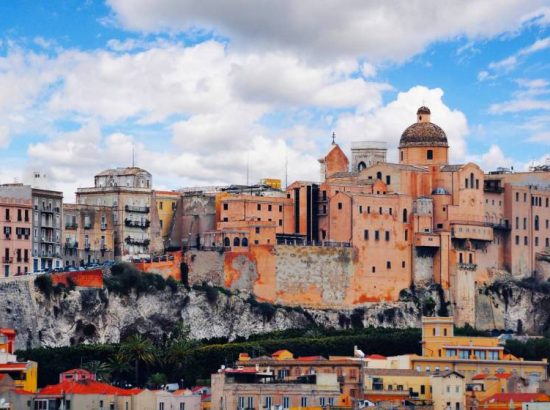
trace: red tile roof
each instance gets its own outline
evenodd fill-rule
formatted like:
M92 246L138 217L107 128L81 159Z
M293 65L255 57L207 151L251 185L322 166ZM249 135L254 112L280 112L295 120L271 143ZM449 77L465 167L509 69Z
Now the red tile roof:
M385 360L386 358L387 357L377 354L373 354L366 357L367 359L380 360Z
M489 377L495 377L501 379L507 379L511 377L513 375L510 373L500 373L493 375L486 374L484 373L480 373L482 374L478 374L472 377L472 380L483 380Z
M508 403L512 400L514 403L533 402L550 402L550 397L545 394L541 393L498 393L491 396L484 401L484 403Z
M49 385L40 390L38 394L40 396L59 396L65 394L94 394L117 395L125 396L139 393L142 390L136 389L129 390L120 388L104 383L91 380L79 381L81 382L69 381L64 381L55 385Z
M20 370L25 370L27 366L27 363L25 362L21 363L12 363L0 364L0 371Z
M15 336L16 334L16 333L15 329L9 328L0 328L0 334L3 334L7 336L7 335L11 335Z
M302 361L312 361L327 360L325 357L321 356L302 356L304 357L299 357L295 360Z
M253 367L246 367L248 368L230 369L225 369L224 373L235 374L254 374L259 372Z
M283 353L287 352L287 350L286 349L283 349L279 350L273 353L271 356L274 357L281 355Z

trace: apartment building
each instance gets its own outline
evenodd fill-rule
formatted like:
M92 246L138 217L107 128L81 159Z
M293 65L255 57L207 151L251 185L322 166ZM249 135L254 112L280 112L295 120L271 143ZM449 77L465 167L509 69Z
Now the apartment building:
M222 369L211 376L212 389L211 406L212 410L271 408L293 409L304 408L322 408L328 406L349 407L343 403L335 374L311 374L297 377L293 382L281 382L275 380L272 373L259 371L252 368L238 368L234 369Z
M114 219L113 208L108 206L77 204L63 204L64 223L63 244L63 257L65 266L79 266L92 263L98 263L114 259Z
M32 229L29 234L28 227L21 226L13 232L17 239L26 241L30 239L32 252L29 256L30 265L28 271L36 271L52 269L62 266L61 244L62 228L62 208L63 196L62 192L36 188L18 183L14 184L5 184L0 186L0 197L7 198L13 201L21 201L32 204L28 214L22 208L20 217L20 211L15 214L10 213L10 220L15 219L16 224L26 224L30 222L25 220L25 214L29 217ZM24 264L25 256L24 248L21 248L21 257L19 258L15 255L16 260L21 259ZM8 215L5 210L4 219ZM24 265L21 269L24 273Z
M109 169L94 176L94 187L78 188L76 194L76 201L77 205L100 206L111 208L113 213L112 219L114 230L114 259L128 260L134 258L149 257L152 251L150 246L151 241L152 178L150 173L140 168L134 167L123 168Z
M32 247L31 236L32 224L31 220L32 210L31 199L8 197L0 196L0 251L2 259L2 269L0 276L5 277L16 275L27 274L32 270L31 260Z

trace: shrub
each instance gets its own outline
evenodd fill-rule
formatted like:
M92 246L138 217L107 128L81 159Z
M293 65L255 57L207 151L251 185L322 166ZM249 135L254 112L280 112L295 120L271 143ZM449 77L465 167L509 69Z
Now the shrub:
M53 291L53 288L52 279L50 275L45 274L37 277L34 282L35 286L48 298L50 297Z

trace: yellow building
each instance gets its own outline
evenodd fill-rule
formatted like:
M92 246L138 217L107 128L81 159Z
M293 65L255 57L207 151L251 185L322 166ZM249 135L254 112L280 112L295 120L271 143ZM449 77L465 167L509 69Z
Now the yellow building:
M447 372L442 372L432 375L430 382L432 387L433 410L464 410L466 402L465 393L465 385L464 376L459 373L452 371Z
M177 203L180 196L180 193L173 191L154 191L154 197L158 214L159 221L160 225L160 230L161 236L163 240L167 240L170 233L170 227L177 207Z
M481 373L492 374L510 373L535 381L547 379L547 360L539 361L527 361L504 352L504 347L500 345L497 338L489 337L454 336L454 326L453 317L423 317L422 322L422 356L411 356L411 366L418 371L433 372L455 371L465 376L467 382L474 376Z
M430 374L425 372L419 372L409 369L382 369L366 368L364 371L364 398L372 402L390 402L395 404L399 404L404 400L412 399L424 401L431 401L432 396L431 389Z
M17 389L22 389L29 392L37 392L37 363L32 361L18 362L16 356L13 354L15 350L15 339L16 331L13 329L0 328L0 374L8 374L14 382Z

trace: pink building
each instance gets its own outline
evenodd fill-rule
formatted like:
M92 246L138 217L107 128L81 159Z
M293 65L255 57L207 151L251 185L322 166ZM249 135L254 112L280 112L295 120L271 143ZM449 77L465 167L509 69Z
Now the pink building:
M31 232L32 224L32 204L31 199L12 198L0 197L0 221L1 225L0 240L0 251L2 259L2 271L0 275L4 277L26 274L30 272L31 268L31 260L30 258L32 246Z

